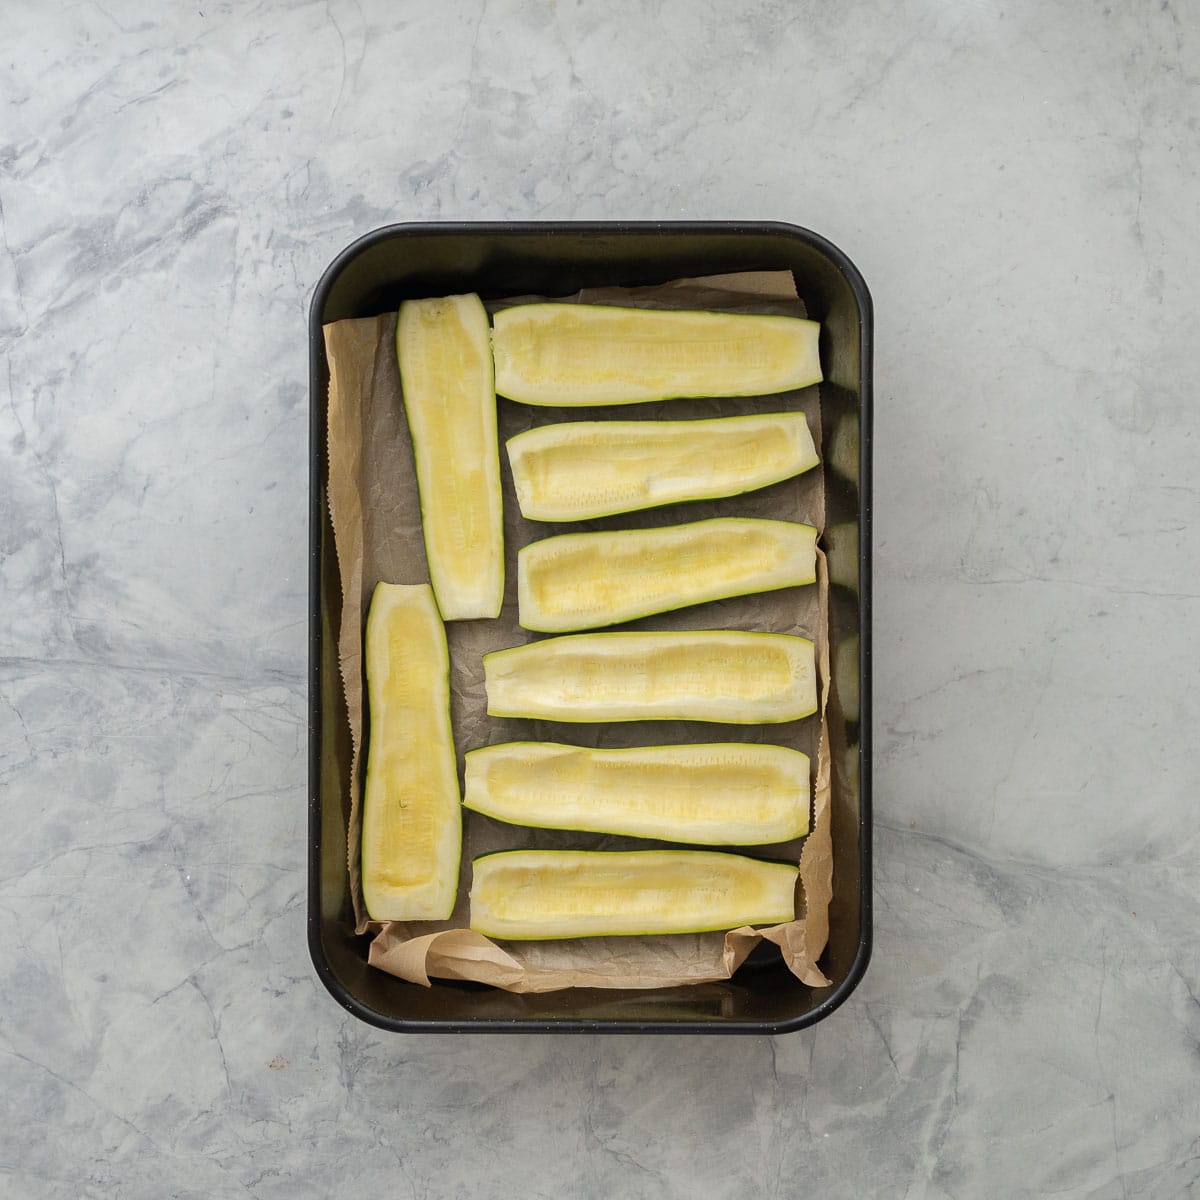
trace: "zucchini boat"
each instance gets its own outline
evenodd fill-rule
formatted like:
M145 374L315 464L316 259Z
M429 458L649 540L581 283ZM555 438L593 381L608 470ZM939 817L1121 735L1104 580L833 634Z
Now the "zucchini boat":
M795 317L649 309L599 305L543 303L506 308L495 315L493 341L497 392L524 404L562 407L633 403L681 397L728 397L771 394L810 385L822 379L818 348L819 323Z
M511 742L484 747L466 753L464 806L501 821L527 826L598 832L707 845L752 845L786 841L807 834L809 821L809 757L798 751L774 745L738 743L672 745L616 749L595 749L545 742Z
M376 584L367 617L365 656L370 727L362 818L361 880L365 906L371 919L400 921L448 919L455 905L461 852L461 816L455 754L449 715L449 664L444 627L430 586Z
M658 851L598 852L516 850L488 855L474 860L470 928L488 936L510 940L685 933L732 929L745 925L779 924L794 919L797 866L713 851Z
M444 620L497 617L501 608L504 578L502 512L495 395L487 313L478 297L473 294L407 301L400 305L396 343L405 410L412 439L427 559L433 588Z
M794 635L736 631L674 631L643 633L598 633L552 638L483 655L489 715L538 718L567 722L691 719L733 724L776 723L807 717L818 709L813 642Z
M566 534L541 540L521 548L518 555L519 623L526 629L545 632L564 632L600 627L718 599L813 583L816 578L816 528L798 523L750 518L718 518L692 523L647 529Z
M674 503L727 497L758 489L808 471L819 462L805 414L799 411L685 421L580 421L541 426L516 435L506 443L519 506L526 519L545 521L583 520Z

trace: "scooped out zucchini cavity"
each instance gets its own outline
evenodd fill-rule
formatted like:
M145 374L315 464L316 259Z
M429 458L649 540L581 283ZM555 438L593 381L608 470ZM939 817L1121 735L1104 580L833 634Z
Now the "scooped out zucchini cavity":
M519 506L526 519L545 521L583 520L680 502L727 497L758 489L811 470L819 461L804 412L779 413L681 421L580 421L541 426L514 436L506 444Z
M371 919L396 921L448 919L455 905L461 853L461 814L455 756L449 713L449 663L444 628L430 586L378 584L374 590L367 618L365 653L370 728L362 814L361 875L364 903Z
M497 392L524 404L563 407L633 403L681 397L732 397L778 393L819 382L822 377L818 347L819 324L802 318L700 311L674 311L594 305L546 303L508 307L495 315L493 340Z
M793 635L737 631L676 631L643 633L597 633L551 638L483 656L489 715L577 722L689 719L738 724L775 723L798 719L817 711L817 698L813 642Z
M478 296L472 294L402 302L397 323L396 345L405 409L413 444L425 545L431 581L444 620L497 617L501 609L504 579L502 509L498 451L497 418L488 316Z
M816 579L815 527L784 521L741 518L720 518L674 526L626 531L567 534L538 541L522 548L518 555L519 622L526 629L545 632L563 632L600 627L718 599L812 583Z
M488 936L510 940L683 933L733 929L745 925L772 925L794 920L797 866L711 851L658 851L600 852L523 850L496 853L474 860L471 894L471 928Z
M543 742L509 742L467 752L464 806L499 820L526 826L598 832L707 845L753 845L784 841L807 834L809 821L809 759L803 753L780 746L742 743L689 744L615 749L598 749Z

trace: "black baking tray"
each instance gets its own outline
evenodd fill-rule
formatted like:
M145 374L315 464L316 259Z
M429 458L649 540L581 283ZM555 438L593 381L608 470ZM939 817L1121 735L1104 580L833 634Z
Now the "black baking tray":
M308 941L313 962L323 984L350 1013L377 1027L398 1032L651 1033L784 1033L810 1026L836 1010L863 977L871 950L870 636L872 305L864 279L845 254L828 240L798 226L769 222L532 222L528 223L414 223L385 226L357 239L335 258L316 287L310 310L310 537ZM831 646L848 650L835 655L832 704L846 719L832 721L834 870L829 943L819 963L832 985L817 989L802 984L787 970L774 946L764 942L729 982L652 990L569 989L520 996L482 985L438 981L424 989L367 966L367 938L353 934L346 855L347 783L332 766L347 750L349 732L336 655L340 591L325 495L327 366L322 328L328 322L394 311L402 299L476 291L486 298L520 294L566 295L588 286L646 284L733 271L790 269L811 317L821 322L823 457L827 496L827 529L843 531L830 595Z

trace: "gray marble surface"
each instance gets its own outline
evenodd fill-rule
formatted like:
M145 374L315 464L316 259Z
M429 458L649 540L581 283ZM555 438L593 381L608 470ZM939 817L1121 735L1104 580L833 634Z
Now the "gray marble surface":
M0 845L0 1196L21 1198L400 1197L1176 1197L1200 1195L1200 836L1197 832L1200 503L1196 485L1200 14L1183 0L806 3L722 0L258 3L8 2L0 51L0 350L0 765L6 830ZM541 218L780 218L823 231L859 262L877 301L876 951L867 979L844 1009L812 1031L775 1039L395 1038L345 1017L313 977L304 941L306 299L326 262L354 236L395 219Z

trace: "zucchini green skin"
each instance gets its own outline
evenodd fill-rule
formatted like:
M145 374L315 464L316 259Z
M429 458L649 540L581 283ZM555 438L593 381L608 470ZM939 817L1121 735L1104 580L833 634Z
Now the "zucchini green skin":
M794 919L798 866L718 851L692 850L653 850L613 852L511 850L474 859L470 928L487 936L509 940L550 940L597 936L644 936L722 931L745 926L782 924Z
M731 397L775 394L819 383L823 377L818 350L819 323L796 317L731 313L703 310L670 310L551 302L505 308L494 316L493 341L497 393L530 406L570 407L629 404L680 398ZM638 356L648 346L652 348L676 343L700 347L698 356L715 344L729 347L724 358L672 366L668 361L658 364ZM788 361L765 366L762 360L771 348ZM777 345L780 338L794 343L784 351ZM749 357L739 353L743 341L751 347ZM555 329L555 320L568 327Z
M810 759L802 752L777 745L729 742L600 749L546 742L506 742L467 751L463 806L499 821L525 827L595 832L714 846L782 843L809 833Z
M599 628L713 601L815 583L817 529L801 523L755 518L719 518L649 529L564 534L531 543L518 552L518 597L520 625L532 631L560 633Z
M683 503L741 495L805 473L820 463L804 413L797 411L678 421L578 421L539 426L516 435L505 442L519 506L525 519L558 522L589 519ZM727 458L731 446L748 455L745 440L778 433L786 450L771 465L732 469Z
M489 715L553 720L570 723L639 720L697 720L731 724L774 724L800 719L818 711L813 642L793 635L760 632L719 631L602 632L551 638L483 655ZM660 698L637 694L641 681L653 678L656 654L686 658L691 653L697 661L681 671L690 684ZM697 676L715 684L711 696L697 686ZM749 688L749 696L732 695L732 687ZM618 694L623 686L630 695L625 700ZM727 689L716 691L717 682Z

